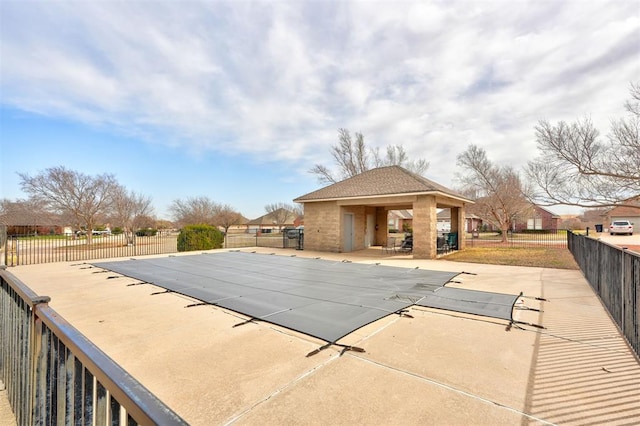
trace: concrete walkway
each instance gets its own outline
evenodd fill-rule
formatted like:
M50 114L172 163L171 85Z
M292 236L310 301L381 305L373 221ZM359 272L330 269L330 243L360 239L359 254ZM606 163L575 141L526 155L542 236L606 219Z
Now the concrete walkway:
M504 321L424 308L410 308L410 317L388 316L353 333L339 342L364 348L364 353L349 351L341 355L339 347L333 347L310 357L304 356L324 343L316 339L259 321L232 327L245 320L244 316L211 306L184 307L193 301L175 294L150 295L159 288L149 285L126 286L136 280L125 278L107 280L106 275L71 262L10 268L11 272L39 294L51 296L51 306L192 425L231 424L376 424L517 425L534 424L637 424L640 417L640 365L579 271L456 263L443 260L414 260L407 256L386 256L378 249L350 255L274 249L250 249L265 252L387 265L408 268L472 272L478 275L461 275L453 287L546 297L547 303L524 298L522 304L544 312L516 310L516 319L545 326L544 330L528 326L507 328Z
M0 381L0 426L12 426L16 425L16 419L11 409L7 390L1 379Z

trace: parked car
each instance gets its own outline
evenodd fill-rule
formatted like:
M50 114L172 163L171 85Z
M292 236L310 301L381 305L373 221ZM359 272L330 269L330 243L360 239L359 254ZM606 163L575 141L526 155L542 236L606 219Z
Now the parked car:
M107 235L111 235L111 232L109 231L104 231L92 230L91 234L94 236ZM85 230L79 230L75 232L76 236L83 236L87 235L87 231Z
M612 222L609 228L609 235L622 234L627 234L632 235L634 231L633 225L630 221L626 220L617 220Z

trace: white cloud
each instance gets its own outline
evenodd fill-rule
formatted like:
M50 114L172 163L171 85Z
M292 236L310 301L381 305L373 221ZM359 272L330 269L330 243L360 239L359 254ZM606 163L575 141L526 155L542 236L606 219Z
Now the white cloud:
M152 142L186 146L189 151L215 150L264 158L329 162L329 146L337 141L337 128L361 131L374 146L403 143L410 154L431 160L429 176L448 185L456 156L471 142L485 147L492 158L519 167L536 153L533 128L538 119L572 120L589 114L606 134L610 117L621 116L629 82L640 76L640 13L635 2L577 0L560 2L514 1L471 2L279 2L275 3L225 2L6 2L2 5L0 85L2 104L56 117L109 126L145 136Z

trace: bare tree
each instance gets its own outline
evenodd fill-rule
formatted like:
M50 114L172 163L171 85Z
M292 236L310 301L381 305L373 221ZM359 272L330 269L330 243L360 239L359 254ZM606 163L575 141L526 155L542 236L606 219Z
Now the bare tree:
M230 206L226 204L221 206L220 206L219 210L215 219L217 225L223 228L225 235L228 233L228 230L231 226L240 224L243 218L242 215Z
M289 204L283 203L275 203L269 204L265 206L265 211L270 214L274 221L274 224L278 226L279 230L281 230L283 225L289 222L293 222L295 220L296 214L294 213L295 207Z
M494 165L487 157L484 149L471 144L468 149L457 157L457 164L465 169L468 173L463 175L459 174L458 178L467 194L472 194L476 204L471 207L474 213L493 224L501 229L503 242L507 242L507 232L516 218L531 209L531 205L524 196L524 188L518 174L511 167Z
M134 220L134 224L133 229L137 230L144 229L148 229L155 228L157 224L156 220L153 216L147 215L141 214L143 215L137 215Z
M386 148L386 157L381 157L379 153L379 148L373 149L374 167L381 167L385 166L398 165L405 168L414 173L421 175L425 173L429 166L429 162L424 159L420 159L412 161L408 159L408 156L402 145L391 145Z
M156 227L159 231L164 232L171 230L174 226L173 222L167 220L159 219L161 220L156 220Z
M423 174L430 164L425 160L409 161L405 149L400 145L387 146L386 151L386 156L382 157L378 149L367 148L362 133L355 132L355 141L346 129L340 128L339 133L339 143L331 147L331 154L337 167L337 174L325 165L317 164L308 171L316 175L320 183L334 183L356 175L375 167L398 165L404 167L417 174Z
M631 84L631 99L625 105L630 117L612 121L607 143L600 141L598 131L589 119L578 120L574 123L568 124L562 121L554 126L546 121L540 121L535 129L538 148L541 154L538 158L528 163L527 174L531 182L537 187L537 191L530 196L541 205L556 205L561 204L588 208L622 206L640 208L632 199L640 194L640 84Z
M304 205L301 203L296 203L290 207L292 207L292 213L297 217L304 217Z
M133 234L136 229L140 227L139 223L141 218L153 215L153 208L151 205L151 198L128 190L122 186L118 185L114 189L112 195L112 212L111 216L114 222L123 228L123 230L129 242L133 242Z
M175 222L181 227L185 225L205 224L215 226L218 213L220 212L221 206L204 195L199 197L191 197L184 200L176 199L169 208Z
M91 235L99 217L107 213L110 207L112 190L117 186L116 178L110 174L91 176L59 166L47 169L33 177L23 173L19 173L21 180L20 185L22 190L28 194L34 201L43 203L49 211L61 214L67 214L73 217L77 228L86 227L87 233L87 243L91 244Z
M41 202L31 199L23 200L19 199L14 201L7 199L2 199L0 202L0 223L10 225L42 225L59 224L60 216L52 213L46 210L46 206Z

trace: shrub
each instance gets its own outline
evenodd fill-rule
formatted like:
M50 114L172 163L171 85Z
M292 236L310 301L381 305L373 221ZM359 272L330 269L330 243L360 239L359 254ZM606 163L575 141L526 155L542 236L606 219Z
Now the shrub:
M180 230L177 241L177 248L179 252L201 250L205 250L221 248L224 240L223 234L215 227L207 225L187 225Z
M119 235L123 233L124 232L122 228L120 227L114 227L112 230L112 234L115 235Z
M157 229L148 228L144 228L136 231L136 236L140 237L147 236L155 236L157 233Z
M534 229L523 229L521 232L525 234L547 234L551 232L550 230Z

